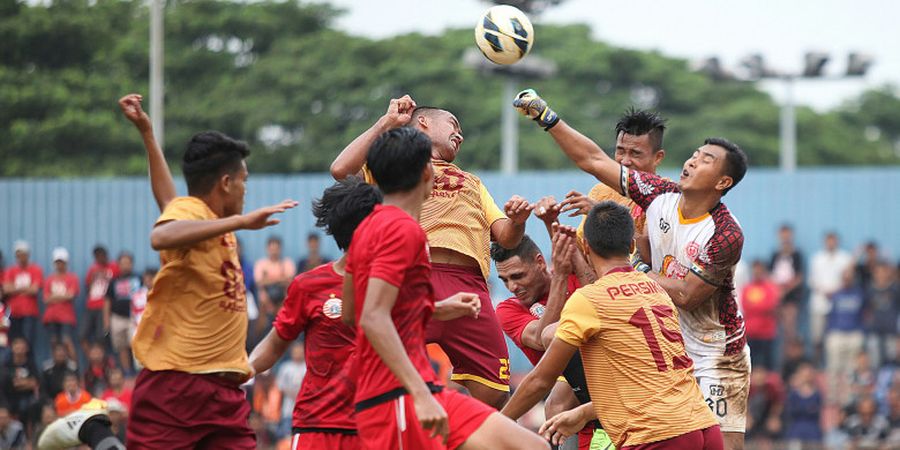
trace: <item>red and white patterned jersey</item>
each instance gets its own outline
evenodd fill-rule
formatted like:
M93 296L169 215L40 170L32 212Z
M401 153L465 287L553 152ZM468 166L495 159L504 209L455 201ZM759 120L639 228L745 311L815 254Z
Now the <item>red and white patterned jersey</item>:
M646 227L652 251L652 271L671 279L683 279L690 271L717 288L710 299L691 311L681 310L679 316L687 351L699 366L707 358L741 354L745 346L744 322L735 300L733 280L734 268L740 259L744 239L740 225L724 204L720 203L706 214L698 218L684 219L679 206L682 195L676 183L653 174L629 170L623 166L621 173L621 186L623 193L646 211Z

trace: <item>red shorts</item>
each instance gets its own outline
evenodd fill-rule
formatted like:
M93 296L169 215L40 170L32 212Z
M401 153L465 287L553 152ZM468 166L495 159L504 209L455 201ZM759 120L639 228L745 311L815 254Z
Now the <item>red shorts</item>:
M331 433L321 432L305 432L293 434L291 446L291 450L320 450L324 449L335 450L360 450L362 447L361 442L358 436L354 434Z
M489 416L498 411L477 400L452 390L446 389L433 395L448 414L450 432L447 446L443 445L440 437L430 438L430 432L423 429L416 417L412 398L408 395L404 395L358 412L356 414L359 436L362 442L362 448L370 450L454 450L463 444L484 422Z
M723 437L718 424L711 427L687 433L661 441L631 446L623 446L620 450L724 450L724 444Z
M590 450L590 446L594 433L594 425L589 422L578 434L578 450Z
M509 392L509 357L505 337L499 325L485 280L478 268L447 264L433 263L431 281L438 301L460 292L477 293L481 300L481 310L478 318L464 317L449 321L431 320L426 327L426 343L438 343L447 355L453 366L452 381L474 381L497 390Z
M236 384L215 375L203 375L174 371L151 371L144 369L138 374L133 392L127 431L128 448L132 450L141 449L256 449L256 434L249 428L248 420L251 409L244 392Z

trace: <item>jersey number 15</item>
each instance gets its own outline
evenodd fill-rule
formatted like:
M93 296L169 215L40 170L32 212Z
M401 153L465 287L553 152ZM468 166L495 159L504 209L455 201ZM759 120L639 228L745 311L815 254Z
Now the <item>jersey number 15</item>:
M684 352L684 345L683 338L678 330L674 331L667 328L664 324L663 319L673 317L673 308L663 305L656 305L649 308L656 320L660 331L664 338L670 342L679 344L681 354L672 357L672 364L674 369L680 369L692 367L692 360ZM664 372L668 370L668 366L655 332L652 326L645 307L641 307L630 318L629 323L640 329L643 333L646 341L657 367L660 372Z

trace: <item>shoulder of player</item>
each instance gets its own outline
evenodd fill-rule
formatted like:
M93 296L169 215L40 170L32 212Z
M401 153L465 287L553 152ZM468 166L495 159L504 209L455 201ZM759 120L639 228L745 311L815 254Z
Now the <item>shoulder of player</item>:
M731 243L738 242L743 243L744 237L742 229L738 221L723 203L719 203L710 213L715 229L710 242L719 241L726 241Z
M523 311L526 309L517 298L514 296L500 302L495 309L498 314L502 311L509 313Z

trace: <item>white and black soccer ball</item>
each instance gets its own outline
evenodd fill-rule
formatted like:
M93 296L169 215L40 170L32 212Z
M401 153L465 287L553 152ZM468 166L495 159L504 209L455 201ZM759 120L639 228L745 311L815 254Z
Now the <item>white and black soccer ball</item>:
M506 65L515 63L524 57L530 50L534 41L534 33L532 25L527 16L520 9L507 5L497 5L487 10L480 20L475 28L475 41L480 50L488 59L497 64Z

